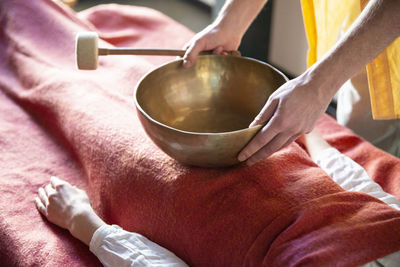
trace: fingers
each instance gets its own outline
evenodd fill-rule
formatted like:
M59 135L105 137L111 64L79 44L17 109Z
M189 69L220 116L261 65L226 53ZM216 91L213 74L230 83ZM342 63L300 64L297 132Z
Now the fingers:
M223 54L224 50L222 46L219 46L213 50L213 54L218 55Z
M270 121L270 117L275 113L277 106L277 102L273 101L271 103L266 105L257 117L250 126L260 125L265 123L265 121L269 121L261 130L240 153L238 157L238 161L243 161L247 160L247 164L251 166L252 165L261 160L268 157L275 152L288 145L294 141L300 134L293 134L289 131L283 132L278 129L282 128L279 124L278 117L274 116Z
M197 57L201 51L205 50L204 47L203 42L200 40L196 40L198 41L193 42L186 51L186 52L183 58L183 66L186 68L193 66L197 59Z
M59 178L55 176L51 176L50 181L50 183L54 189L58 189L59 187L63 185L67 184L69 183L65 181L60 179Z
M44 188L40 187L38 190L38 197L35 198L35 202L36 206L40 213L47 217L47 208L49 205L49 197L50 197L56 193L55 189L53 188L51 184L47 184Z
M46 191L47 198L48 198L53 195L56 194L56 191L51 184L47 184L44 189L45 193Z
M48 205L48 197L44 189L43 188L39 188L38 192L39 198L41 202L46 208Z
M269 100L260 112L251 123L248 127L252 127L258 125L262 125L266 123L273 115L275 112L279 102L276 100L272 100L270 103Z
M272 118L260 131L238 155L238 161L245 161L260 149L270 142L278 133L276 123ZM250 125L250 127L257 125L264 124L268 120L269 120L272 115L275 111L277 103L274 101L269 104L267 103L259 114L256 118Z
M49 202L49 198L51 198L55 195L57 194L56 188L61 187L59 186L68 183L54 176L53 175L50 179L50 183L48 184L44 187L40 187L38 190L38 197L35 197L35 204L40 213L47 217L48 217L48 212L47 210L50 204Z
M247 160L247 165L251 166L252 165L253 165L259 161L266 158L276 151L280 149L286 142L289 138L290 137L284 134L278 134L269 142L263 147L259 150Z
M251 166L259 161L268 157L277 151L289 145L299 137L302 133L296 134L290 134L290 132L284 133L285 132L278 133L274 133L271 125L271 130L267 124L257 136L253 138L254 143L250 142L248 145L241 153L243 152L245 156L242 161L247 160L247 165ZM269 134L263 135L263 133L267 133L269 131L271 132L270 136ZM246 155L245 153L250 153Z
M47 207L49 202L48 199L47 195L44 189L41 187L40 189L39 187L38 194L40 196L35 198L35 202L36 206L40 213L44 215L45 216L47 216Z
M191 46L191 41L187 42L184 46L183 49L186 50Z
M266 126L261 129L261 130L239 154L238 159L240 161L244 161L250 158L254 154L262 148L277 136L279 134L273 128Z
M35 201L36 206L40 213L44 215L45 216L47 216L47 211L45 206L41 200L37 197L36 196Z

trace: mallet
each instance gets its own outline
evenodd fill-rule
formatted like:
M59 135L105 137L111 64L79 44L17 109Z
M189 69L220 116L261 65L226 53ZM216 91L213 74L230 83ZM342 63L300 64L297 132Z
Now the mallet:
M124 48L98 48L98 34L95 32L79 32L76 37L76 59L77 65L79 69L88 70L93 70L97 69L98 63L98 56L115 55L146 55L169 56L184 56L185 50L157 49ZM239 51L227 51L228 54L233 55L240 55ZM211 54L213 51L205 51L200 54Z

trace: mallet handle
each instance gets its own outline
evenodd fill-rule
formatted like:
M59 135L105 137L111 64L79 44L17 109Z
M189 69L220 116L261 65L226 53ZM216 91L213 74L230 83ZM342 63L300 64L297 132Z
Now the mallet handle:
M98 54L99 56L108 55L145 55L166 56L184 56L184 55L186 51L184 50L161 49L148 49L134 48L136 49L130 48L99 48L98 50ZM240 52L238 51L227 51L227 53L231 55L240 56ZM212 51L204 51L199 54L212 54Z

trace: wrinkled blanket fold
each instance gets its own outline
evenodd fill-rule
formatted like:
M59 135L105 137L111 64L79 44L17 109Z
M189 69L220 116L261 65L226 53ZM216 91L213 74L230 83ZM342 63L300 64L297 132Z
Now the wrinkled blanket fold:
M136 7L112 5L100 6L78 14L49 0L2 0L0 4L0 148L0 261L6 265L31 266L96 266L101 265L84 245L70 236L68 232L50 224L36 212L33 201L38 188L48 182L50 175L56 175L86 190L96 211L108 223L118 224L129 231L137 231L170 250L192 266L236 266L240 265L291 266L350 266L359 265L400 250L400 213L366 194L345 192L311 161L306 152L296 142L253 167L243 165L222 169L206 169L184 166L164 154L147 137L137 118L132 95L135 85L140 77L154 67L173 58L128 56L101 58L98 71L77 71L74 60L74 38L77 31L96 30L103 40L101 45L172 48L180 48L193 35L189 30L154 10ZM400 198L400 160L377 149L325 115L316 127L331 144L365 167L370 176L389 192Z

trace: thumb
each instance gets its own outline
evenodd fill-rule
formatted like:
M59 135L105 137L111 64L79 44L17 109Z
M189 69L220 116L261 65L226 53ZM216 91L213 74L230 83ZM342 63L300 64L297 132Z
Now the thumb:
M186 52L183 58L183 66L186 68L188 68L194 65L200 52L204 50L204 46L202 42L198 41L194 42L193 42L186 51Z
M250 124L249 127L253 127L257 125L264 125L273 115L278 105L278 101L274 101L268 101L261 111L260 112L254 119Z

